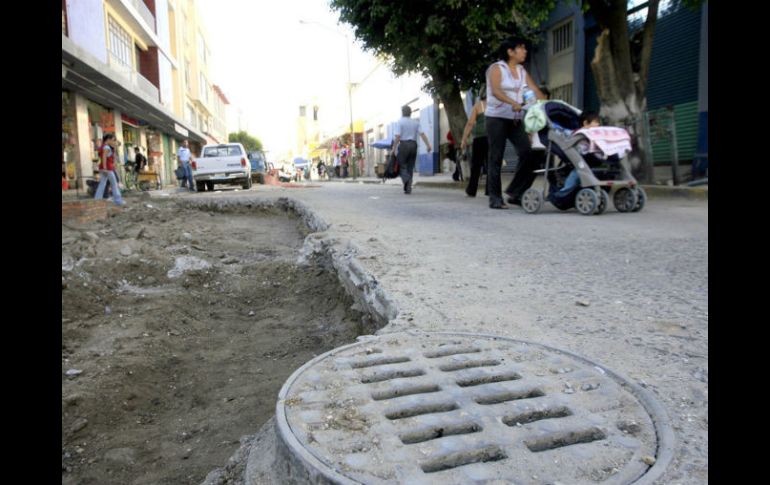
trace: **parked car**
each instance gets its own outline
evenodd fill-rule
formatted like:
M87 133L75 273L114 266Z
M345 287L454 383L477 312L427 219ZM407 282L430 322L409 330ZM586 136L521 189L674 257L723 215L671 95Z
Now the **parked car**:
M265 176L268 172L268 165L264 153L259 151L255 152L249 152L248 157L251 167L251 176L252 180L260 184L265 184Z
M290 182L296 178L296 171L292 165L286 164L282 164L279 169L278 174L279 181L284 182Z
M207 145L202 148L201 157L195 158L191 164L193 171L193 178L196 185L197 191L201 192L207 189L213 192L215 184L241 185L242 189L248 189L252 186L251 171L251 166L247 161L247 152L241 143L229 143L227 144Z

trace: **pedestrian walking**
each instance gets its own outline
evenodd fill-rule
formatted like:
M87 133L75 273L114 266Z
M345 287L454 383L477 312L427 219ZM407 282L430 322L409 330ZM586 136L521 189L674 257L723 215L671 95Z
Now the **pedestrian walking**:
M519 204L521 196L534 180L535 176L530 155L531 149L530 140L524 128L523 94L526 89L532 90L538 99L544 99L543 95L522 65L527 55L526 42L522 39L512 37L503 41L497 53L500 60L490 65L486 72L487 97L488 103L484 114L489 145L488 170L489 207L495 209L508 209L502 200L501 168L506 140L511 141L515 148L519 159L519 163L514 179L506 190L510 203Z
M192 166L191 165L192 159L192 155L189 149L189 144L188 140L184 140L181 147L179 149L177 155L179 161L184 169L185 173L185 178L182 187L186 181L189 191L195 191L193 184Z
M115 171L115 151L117 144L117 139L113 133L106 133L103 137L102 144L98 151L100 160L98 168L100 175L100 179L95 196L95 200L102 200L108 179L111 186L114 203L120 206L125 205L120 192Z
M477 192L479 179L482 169L487 173L486 169L488 154L488 139L486 131L485 116L485 112L487 104L486 86L484 84L480 91L480 98L474 105L472 109L471 114L466 124L461 142L461 153L466 153L468 139L472 134L473 138L471 152L471 169L470 178L465 191L469 197L475 197ZM487 175L484 194L488 196L488 184L489 176Z
M411 194L414 168L417 154L417 135L421 136L427 147L428 153L432 152L432 148L428 139L422 129L418 120L411 118L412 109L408 106L402 106L402 115L395 127L394 142L394 149L399 165L399 174L403 182L405 194Z

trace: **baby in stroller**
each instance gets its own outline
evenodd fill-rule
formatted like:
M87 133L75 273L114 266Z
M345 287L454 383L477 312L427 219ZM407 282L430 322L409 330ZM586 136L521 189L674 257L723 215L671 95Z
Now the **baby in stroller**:
M539 212L545 199L544 194L549 193L548 201L563 211L574 207L583 215L601 214L608 208L610 191L616 188L613 201L617 210L621 212L640 211L646 200L645 194L632 175L627 165L627 155L631 150L630 137L627 131L618 127L599 126L598 114L586 112L582 117L580 110L560 101L549 101L537 106L542 112L532 114L532 119L540 118L540 123L533 123L537 135L547 148L545 168L535 173L545 173L545 190L533 188L528 189L522 197L522 208L529 213ZM553 154L559 157L561 165L553 166Z
M551 177L550 191L548 195L547 200L560 209L564 210L574 207L574 196L580 188L580 179L577 171L573 168L562 184L556 179L557 172L551 172ZM590 145L588 141L584 140L577 144L578 151L591 168L600 165L601 163L594 154L589 153ZM590 111L585 111L579 116L579 121L581 128L586 128L599 127L601 124L598 113ZM561 174L571 166L566 163L561 166ZM615 163L617 161L617 155L613 155Z

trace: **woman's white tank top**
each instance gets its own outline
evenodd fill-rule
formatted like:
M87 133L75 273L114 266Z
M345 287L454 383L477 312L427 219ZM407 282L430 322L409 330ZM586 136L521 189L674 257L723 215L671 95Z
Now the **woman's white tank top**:
M491 70L498 66L502 73L501 82L501 87L507 96L511 98L519 104L523 104L523 92L525 87L527 87L526 76L526 70L520 65L516 66L518 75L518 79L514 78L510 69L507 63L503 61L498 61L490 66L486 71L487 99L487 107L485 111L485 116L510 119L523 119L525 112L522 110L514 112L511 105L500 100L494 96L492 92L491 75Z

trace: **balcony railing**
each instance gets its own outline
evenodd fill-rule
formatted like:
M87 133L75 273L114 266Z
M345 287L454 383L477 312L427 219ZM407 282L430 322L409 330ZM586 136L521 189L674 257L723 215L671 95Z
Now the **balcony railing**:
M136 9L139 13L142 18L146 21L148 25L153 31L153 32L157 33L156 21L155 17L149 9L142 0L130 0L130 2Z
M148 95L156 102L160 102L159 89L148 80L132 68L124 63L111 52L109 54L109 64L112 69L126 77L131 87Z

